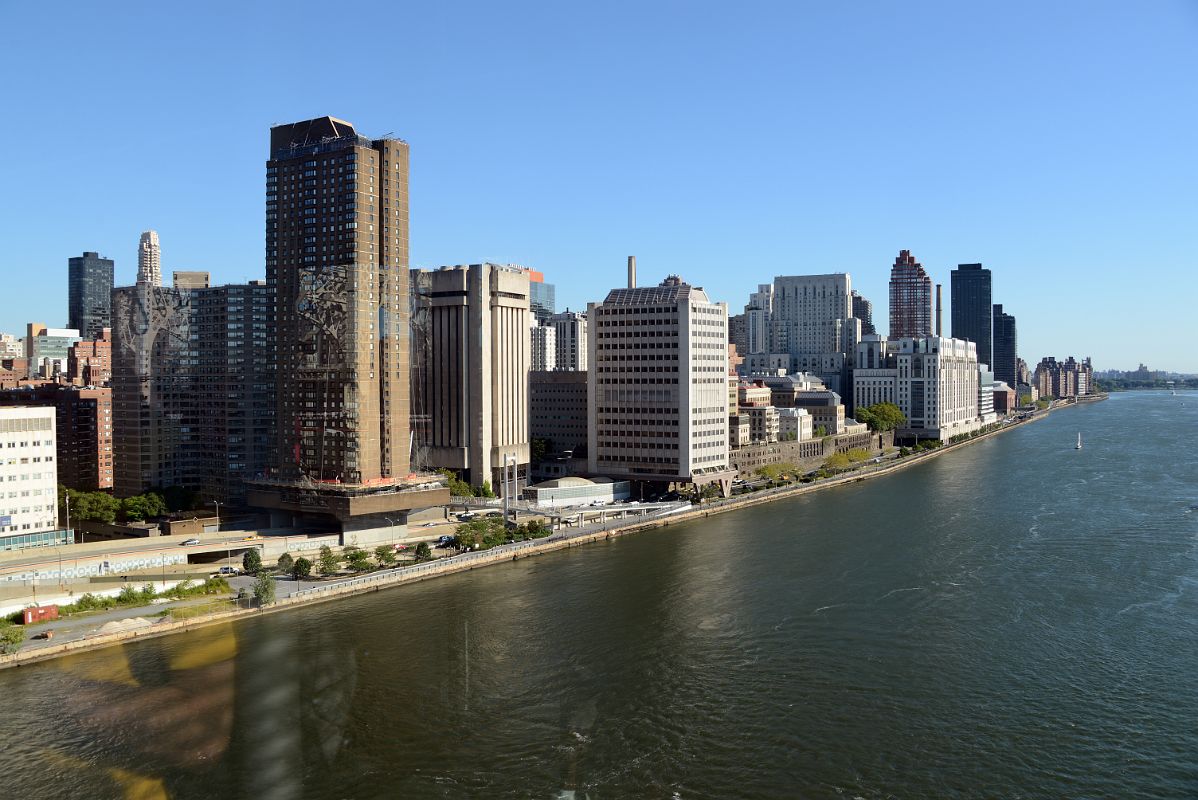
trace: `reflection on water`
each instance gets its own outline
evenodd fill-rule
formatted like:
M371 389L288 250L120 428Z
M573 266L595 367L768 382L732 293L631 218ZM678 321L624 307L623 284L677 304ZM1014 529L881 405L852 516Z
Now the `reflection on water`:
M1194 428L1198 414L1161 395L1140 394L1076 409L888 478L593 546L338 602L90 653L0 673L5 715L0 731L0 797L257 798L426 797L588 797L1188 796L1198 784L1198 663L1198 493L1198 463L1167 423ZM1072 449L1078 427L1085 431L1086 450Z

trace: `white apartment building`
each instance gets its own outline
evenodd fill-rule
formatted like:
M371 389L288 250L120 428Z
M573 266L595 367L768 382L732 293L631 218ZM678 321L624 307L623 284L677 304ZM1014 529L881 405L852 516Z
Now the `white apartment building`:
M550 317L548 324L555 329L556 353L556 369L562 371L586 371L588 350L587 336L588 332L588 315L568 310Z
M937 438L942 440L978 429L983 423L979 416L979 392L980 374L975 343L967 341L933 336L890 340L873 334L864 338L857 348L854 375L854 407L861 408L880 402L896 403L908 420L904 431L925 438Z
M701 288L688 285L677 276L670 276L656 287L613 289L603 302L589 305L588 469L592 474L664 482L731 483L728 456L727 305L711 302Z
M57 465L55 461L55 409L50 407L14 406L0 408L0 533L1 549L10 549L9 544L15 542L19 546L42 544L34 534L57 530Z
M531 371L554 371L556 367L557 350L556 345L556 332L555 327L539 325L534 321L530 330L531 344Z

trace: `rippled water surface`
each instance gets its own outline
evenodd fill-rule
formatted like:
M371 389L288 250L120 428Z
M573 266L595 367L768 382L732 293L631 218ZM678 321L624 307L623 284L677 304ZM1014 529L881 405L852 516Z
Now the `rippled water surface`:
M0 731L0 797L471 797L684 798L793 797L1198 797L1198 396L1137 393L1074 409L884 479L428 583L0 673L4 715ZM1073 448L1079 429L1087 447Z

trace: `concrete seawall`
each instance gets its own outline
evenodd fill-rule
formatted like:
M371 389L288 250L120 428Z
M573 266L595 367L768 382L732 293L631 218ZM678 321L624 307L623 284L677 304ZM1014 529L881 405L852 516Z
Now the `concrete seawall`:
M615 538L641 531L699 519L834 487L852 484L891 474L1043 418L1049 412L1040 412L1026 421L1008 426L960 443L905 457L889 463L865 468L834 478L756 493L697 507L693 510L606 529L579 533L559 533L549 538L502 546L491 550L462 554L419 565L365 575L305 590L262 608L236 609L187 620L157 623L151 627L96 636L0 657L0 669L46 660L84 650L103 648L135 640L185 632L201 627L248 616L280 612L294 608L403 585Z

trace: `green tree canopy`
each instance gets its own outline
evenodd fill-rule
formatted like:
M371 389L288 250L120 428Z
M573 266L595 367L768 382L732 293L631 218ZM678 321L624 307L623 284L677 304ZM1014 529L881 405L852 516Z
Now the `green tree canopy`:
M431 549L427 542L420 542L417 546L415 553L415 559L417 563L426 562L432 560L432 556Z
M365 571L371 568L369 554L364 550L356 546L350 546L344 549L343 557L348 567L356 572L360 572Z
M328 545L322 545L319 551L318 560L319 571L325 575L330 575L338 571L340 567L340 561Z
M268 572L264 571L258 574L253 586L253 593L260 606L275 602L276 588L275 578Z
M294 562L293 558L289 553L285 552L277 559L277 570L281 573L287 574L291 572Z
M162 516L167 513L167 508L162 496L154 492L148 492L141 495L125 498L121 501L121 510L124 521L141 521Z
M262 567L262 563L261 554L258 548L254 547L246 551L243 557L243 568L246 573L254 575L258 574Z
M375 558L380 565L387 566L395 563L396 559L394 548L390 545L380 545L374 549Z
M552 441L548 439L539 437L532 437L530 441L530 459L531 463L539 463L544 460L549 453L552 452Z
M460 497L471 497L475 495L469 484L461 480L456 473L448 469L442 469L437 471L447 478L451 496Z
M313 566L312 562L302 557L295 560L292 565L291 572L292 576L297 580L309 577L311 574Z
M60 484L59 489L59 499L60 513L65 523L66 515L66 501L69 496L70 518L72 523L94 521L110 524L114 523L121 508L121 502L106 492L84 492L68 489Z
M857 410L855 414L857 420L866 424L874 431L888 431L902 426L907 421L905 416L897 405L889 402L882 402Z

